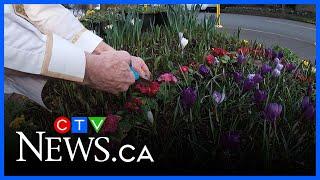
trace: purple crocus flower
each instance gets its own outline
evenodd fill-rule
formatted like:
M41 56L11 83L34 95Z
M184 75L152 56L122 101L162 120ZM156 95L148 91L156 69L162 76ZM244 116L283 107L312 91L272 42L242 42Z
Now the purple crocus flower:
M313 87L312 84L309 84L307 89L307 93L310 97L311 96L313 91Z
M230 131L223 133L221 137L221 141L223 148L227 150L231 150L235 151L240 149L241 137L239 132L235 131Z
M256 90L254 93L254 99L256 103L260 103L266 100L268 95L267 96L267 92L263 90Z
M284 56L283 52L281 51L279 51L277 57L280 59L282 59Z
M193 105L195 102L197 98L197 94L195 89L191 87L189 87L184 89L183 89L181 93L181 102L182 106L186 109L190 109Z
M272 51L269 47L268 49L265 49L265 57L267 58L271 58L272 56Z
M212 95L214 100L216 104L220 104L224 101L225 97L225 94L224 93L220 93L216 91L214 91Z
M254 80L253 79L249 79L247 78L244 82L243 89L245 92L250 90L254 88L255 84Z
M240 64L244 63L246 59L244 55L240 54L237 56L237 62Z
M240 83L242 81L243 77L242 73L238 72L234 72L233 75L233 77L236 83Z
M255 74L254 78L253 76L253 81L257 84L261 82L262 80L263 82L263 77L259 74Z
M312 119L314 118L315 110L313 103L311 101L309 96L305 96L302 101L301 103L301 107L303 112L303 117L305 117L307 119Z
M311 103L307 105L304 110L303 115L305 118L310 120L314 119L315 111L314 105Z
M203 76L205 76L209 74L209 70L206 66L202 64L203 65L200 65L199 69L199 73Z
M301 108L304 109L311 103L310 98L309 96L305 96L302 101L301 104Z
M278 55L276 51L272 50L272 59L273 61L276 57L277 58Z
M294 70L296 67L294 64L290 63L289 63L285 65L285 69L290 72Z
M273 122L281 115L282 109L282 105L275 103L270 103L265 107L264 111L264 115L265 119L271 122Z
M272 67L267 64L264 64L261 68L261 74L264 75L272 71Z

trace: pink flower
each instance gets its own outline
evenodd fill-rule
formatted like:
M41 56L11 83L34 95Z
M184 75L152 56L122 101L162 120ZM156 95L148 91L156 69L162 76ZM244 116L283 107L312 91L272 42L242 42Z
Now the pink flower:
M109 114L108 115L106 119L106 121L103 127L103 132L104 134L115 133L118 128L119 121L121 120L121 117L117 115Z
M185 73L189 71L189 70L188 66L181 66L180 69L181 72Z
M175 83L173 84L177 83L178 80L177 79L172 73L165 73L161 75L160 75L157 80L160 82L164 82Z
M207 64L211 65L214 64L215 60L215 57L212 55L210 54L206 56L205 59L207 63Z

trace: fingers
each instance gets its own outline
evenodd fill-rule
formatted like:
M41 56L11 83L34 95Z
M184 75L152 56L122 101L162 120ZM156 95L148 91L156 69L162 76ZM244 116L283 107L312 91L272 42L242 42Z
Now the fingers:
M86 67L86 78L90 80L87 84L94 88L112 93L113 94L118 94L121 92L127 91L131 85L135 83L135 79L130 67L131 62L134 68L142 77L146 78L150 78L150 73L147 66L141 58L133 57L126 51L106 51L108 52L103 52L99 55L92 55L93 60L87 62L91 62Z
M133 68L138 72L140 76L146 79L150 79L151 74L148 68L148 67L143 60L139 57L132 56L131 61Z
M145 73L146 78L149 79L151 78L151 72L150 72L148 67L144 62L142 65L142 69Z
M132 59L132 67L133 67L135 71L137 71L140 77L144 77L145 76L140 63L139 61L135 60Z

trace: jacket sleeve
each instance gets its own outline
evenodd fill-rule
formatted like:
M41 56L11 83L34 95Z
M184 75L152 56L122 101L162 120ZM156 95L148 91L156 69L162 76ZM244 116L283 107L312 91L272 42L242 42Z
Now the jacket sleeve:
M69 10L58 4L24 4L24 10L26 15L30 20L34 24L44 33L52 32L69 41L88 53L92 53L94 50L102 40L101 38L85 28L81 23Z
M32 74L40 75L73 81L82 82L84 78L86 61L84 51L65 39L54 33L43 34L32 24L23 18L7 10L4 13L4 67L10 69L17 71Z

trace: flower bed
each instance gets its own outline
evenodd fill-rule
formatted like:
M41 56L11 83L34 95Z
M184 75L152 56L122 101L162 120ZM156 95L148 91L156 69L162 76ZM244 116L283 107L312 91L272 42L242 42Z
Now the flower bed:
M204 19L202 23L197 23L197 13L176 8L169 17L169 26L163 27L157 26L141 34L142 25L137 18L134 24L130 23L133 16L122 17L124 23L112 21L113 27L105 30L105 41L118 49L123 49L144 59L152 72L154 81L150 83L139 81L131 87L127 93L116 96L64 81L52 81L46 85L44 100L53 111L52 114L38 108L30 108L24 112L27 119L46 119L62 115L69 116L108 115L107 123L103 129L105 134L111 137L112 143L129 143L134 144L138 147L147 144L154 154L156 161L164 162L168 161L185 162L185 157L193 157L190 161L194 164L203 164L207 167L216 167L218 163L225 167L240 169L243 163L248 163L248 168L262 167L265 171L276 167L283 168L283 165L309 172L314 169L315 136L315 68L309 61L300 59L289 50L279 47L265 48L262 44L240 40L236 37L216 32L212 22L208 19Z

